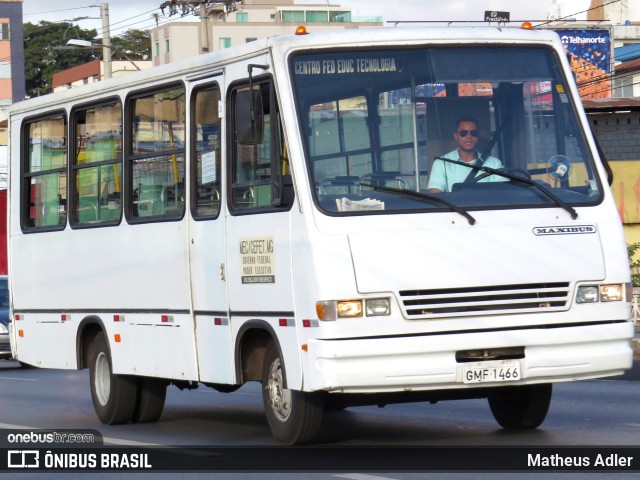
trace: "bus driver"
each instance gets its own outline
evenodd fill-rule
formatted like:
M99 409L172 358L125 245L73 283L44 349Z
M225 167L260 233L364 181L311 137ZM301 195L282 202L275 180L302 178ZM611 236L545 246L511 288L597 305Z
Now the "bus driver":
M443 155L443 158L472 165L482 165L495 169L503 168L499 159L489 156L483 159L477 149L479 131L477 122L473 117L465 116L457 120L453 136L459 148ZM428 193L452 192L453 184L465 182L470 173L473 177L483 172L461 165L457 165L437 158L433 163L428 185ZM491 175L479 181L500 181L504 179L495 175Z

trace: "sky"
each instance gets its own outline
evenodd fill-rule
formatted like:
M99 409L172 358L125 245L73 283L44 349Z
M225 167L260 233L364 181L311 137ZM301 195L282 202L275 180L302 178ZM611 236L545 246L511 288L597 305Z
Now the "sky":
M545 21L553 0L400 0L393 2L386 0L295 0L296 5L306 3L341 5L351 8L353 15L366 17L373 16L382 16L385 21L406 21L410 20L433 21L481 21L485 10L493 10L510 12L510 19L515 20ZM78 0L67 1L57 0L23 0L23 22L37 23L42 20L53 21L68 20L84 29L97 29L99 38L103 32L100 17L100 1ZM155 11L160 14L160 22L178 20L179 16L165 19L159 7L164 0L108 0L110 23L110 32L112 36L120 35L130 28L145 29L151 28L156 25L152 15ZM560 7L562 16L573 15L588 10L591 0L554 0ZM629 20L640 21L640 0L627 0L629 7ZM575 16L577 20L586 19L586 12ZM185 20L196 21L197 17L188 16ZM88 19L72 21L79 17L94 17Z

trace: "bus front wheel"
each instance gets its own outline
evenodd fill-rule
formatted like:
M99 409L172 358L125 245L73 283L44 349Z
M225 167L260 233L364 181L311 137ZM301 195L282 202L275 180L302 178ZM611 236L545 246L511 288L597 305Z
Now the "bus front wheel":
M497 422L505 429L514 430L534 429L541 425L547 414L551 399L552 389L552 384L521 386L496 389L496 393L489 395L488 400L492 413Z
M112 364L109 347L104 332L99 332L90 345L89 352L90 381L91 395L95 411L101 422L107 424L123 424L131 421L136 407L137 390L137 383L135 378L121 375L112 374Z
M322 420L323 410L323 396L321 392L308 393L285 388L286 382L284 364L276 344L272 342L268 346L265 354L262 375L262 388L263 400L267 421L274 437L280 442L291 445L309 443L313 441L319 432Z

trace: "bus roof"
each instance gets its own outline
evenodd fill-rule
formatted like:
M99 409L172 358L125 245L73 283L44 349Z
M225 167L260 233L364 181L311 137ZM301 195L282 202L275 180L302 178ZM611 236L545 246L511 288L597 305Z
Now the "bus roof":
M437 44L500 43L560 43L558 35L554 32L547 30L527 30L519 28L489 27L412 27L353 29L317 32L310 31L308 35L282 35L262 39L168 64L83 86L14 103L10 108L10 114L26 113L32 110L64 104L69 101L79 102L85 97L89 100L97 93L105 94L114 93L123 88L130 88L181 76L186 77L204 74L208 71L215 72L228 64L240 60L247 59L271 50L284 57L291 50L303 48L322 48L336 46L367 46L378 47L391 44L416 45L428 43Z

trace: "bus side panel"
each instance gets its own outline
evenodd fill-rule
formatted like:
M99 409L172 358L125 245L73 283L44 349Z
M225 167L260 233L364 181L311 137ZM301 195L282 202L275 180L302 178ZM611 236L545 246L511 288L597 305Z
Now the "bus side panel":
M133 351L133 362L125 362L119 367L126 370L120 373L127 373L145 376L194 381L198 380L194 346L195 342L193 322L189 314L174 315L149 314L147 315L136 315L132 320L131 330ZM116 367L114 363L114 372Z
M190 266L193 309L195 313L196 325L195 333L197 346L197 358L200 381L215 383L235 383L235 370L233 366L233 351L229 326L227 299L227 288L224 271L225 249L223 214L216 219L190 222Z
M228 317L224 316L204 315L196 315L196 335L199 375L199 380L203 382L230 384L236 383L233 359L233 353L230 327Z
M292 278L290 212L266 213L250 216L227 216L227 261L226 276L229 290L230 320L235 338L243 322L249 320L256 320L268 323L276 334L286 368L287 381L290 388L300 389L302 385L302 377L300 361L300 350L295 323L293 295L294 289ZM261 268L256 272L264 272L267 267L270 274L256 273L255 267Z
M75 353L75 343L77 324L72 317L65 321L61 321L61 314L42 314L28 313L21 314L14 324L16 344L18 348L18 358L21 362L38 367L65 369L77 369L77 363Z
M164 377L197 379L194 330L189 314L190 308L185 246L185 231L181 222L164 222L144 225L125 225L95 229L72 230L68 227L63 231L46 233L20 234L13 237L11 251L14 311L49 313L71 315L72 322L94 311L108 325L113 323L112 316L118 314L131 329L120 338L127 346L128 355L113 355L113 373L149 375ZM18 343L20 357L26 359L40 354L41 343L48 342L59 351L40 363L41 367L54 367L63 363L75 368L75 362L53 360L64 349L63 359L75 358L76 352L75 328L71 339L67 339L57 330L38 329L37 338L42 338L42 342L34 341L27 337ZM151 353L157 348L163 355ZM153 331L148 325L158 326Z

